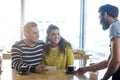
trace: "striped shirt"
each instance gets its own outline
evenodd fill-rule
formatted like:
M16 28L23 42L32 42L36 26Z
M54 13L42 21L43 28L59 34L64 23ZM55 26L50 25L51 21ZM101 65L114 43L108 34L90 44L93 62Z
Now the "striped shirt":
M43 41L39 41L34 47L31 47L26 44L25 44L24 40L22 40L18 42L13 45L12 48L11 53L12 51L12 68L17 69L15 70L20 71L20 67L23 66L27 66L28 67L28 71L31 72L35 72L35 66L39 65L40 64L42 60L42 56L44 44Z

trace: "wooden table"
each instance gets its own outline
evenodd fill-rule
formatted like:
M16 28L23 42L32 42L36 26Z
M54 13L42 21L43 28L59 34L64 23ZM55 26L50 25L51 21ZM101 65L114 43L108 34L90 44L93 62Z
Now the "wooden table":
M12 80L90 80L83 75L79 75L69 74L64 73L64 71L63 70L49 71L48 71L44 73L39 74L37 73L31 73L28 75L20 75L15 71L13 70L12 76Z
M27 75L20 75L16 70L12 69L11 68L11 61L9 60L3 60L3 71L0 76L1 79L0 80L89 80L86 76L82 75L67 74L63 71L65 70L48 71L43 73L37 74L39 73L31 73Z
M8 60L3 60L3 71L0 75L0 80L90 80L89 77L89 72L84 75L77 75L71 74L67 74L62 70L50 71L43 73L40 74L36 73L31 73L28 75L23 75L17 74L19 73L15 70L11 69L11 60L9 59L10 60L6 59ZM103 76L104 74L103 73L107 70L102 70L104 71L100 71L98 75L98 80L100 80ZM109 80L111 80L110 78Z

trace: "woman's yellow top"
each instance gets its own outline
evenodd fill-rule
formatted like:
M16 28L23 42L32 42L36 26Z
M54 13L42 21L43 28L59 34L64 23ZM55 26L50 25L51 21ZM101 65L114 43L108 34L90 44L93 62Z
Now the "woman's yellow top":
M74 65L74 59L72 49L71 47L67 45L65 49L65 52L60 53L58 46L53 48L50 48L50 50L49 54L45 54L44 52L43 56L43 60L42 62L44 65L51 66L56 66L58 70L59 69L66 69L68 65Z

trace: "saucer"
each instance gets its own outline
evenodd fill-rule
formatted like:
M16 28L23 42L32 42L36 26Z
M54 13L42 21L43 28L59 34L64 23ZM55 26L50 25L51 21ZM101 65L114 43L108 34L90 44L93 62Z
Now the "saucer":
M20 72L18 73L21 75L26 75L30 73L28 72L24 72L26 73Z
M72 72L67 70L63 71L68 74L75 74L76 72L77 71L72 71Z

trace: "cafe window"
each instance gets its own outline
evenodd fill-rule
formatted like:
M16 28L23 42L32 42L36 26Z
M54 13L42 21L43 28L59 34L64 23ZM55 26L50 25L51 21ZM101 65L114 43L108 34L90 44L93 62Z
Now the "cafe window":
M107 31L103 31L99 21L99 15L98 10L101 5L107 4L111 4L117 6L119 9L120 5L120 3L119 5L120 0L106 0L102 1L102 0L101 1L95 0L89 1L91 0L87 0L87 8L85 9L87 9L86 13L87 13L86 17L87 15L86 20L86 28L85 43L84 41L85 45L85 50L92 53L94 55L100 56L103 57L108 57L109 53L110 53L109 45L109 43L110 45L109 40L110 42L109 37L108 29ZM119 18L120 20L120 15Z
M0 51L2 50L6 52L6 51L10 51L11 49L11 47L13 44L14 43L19 40L20 40L20 34L21 36L20 31L20 0L0 0L0 11L1 9L0 14L0 29L1 27L0 32Z
M40 39L44 40L45 42L46 35L46 31L47 27L51 24L53 24L59 27L60 29L60 34L67 40L72 44L72 46L74 49L79 48L79 40L80 24L80 0L24 0L25 6L25 23L30 21L34 21L38 23L40 32Z
M99 17L98 10L99 6L103 5L104 4L112 4L118 6L119 9L120 5L119 4L120 0L107 0L98 2L97 0L89 1L91 0L0 0L0 8L1 12L0 19L0 27L1 25L0 34L0 49L2 49L5 51L10 51L12 46L15 42L20 40L23 39L21 31L21 24L25 23L29 21L33 21L37 22L39 27L40 33L40 39L44 41L45 41L46 35L46 30L48 26L48 25L53 24L59 27L61 35L72 44L73 49L83 48L86 52L89 52L94 53L99 56L106 57L109 53L109 42L108 31L104 31L103 32L102 27L99 23ZM86 23L82 24L84 20L85 22ZM85 12L85 13L83 12L84 10ZM85 4L85 8L84 6Z

